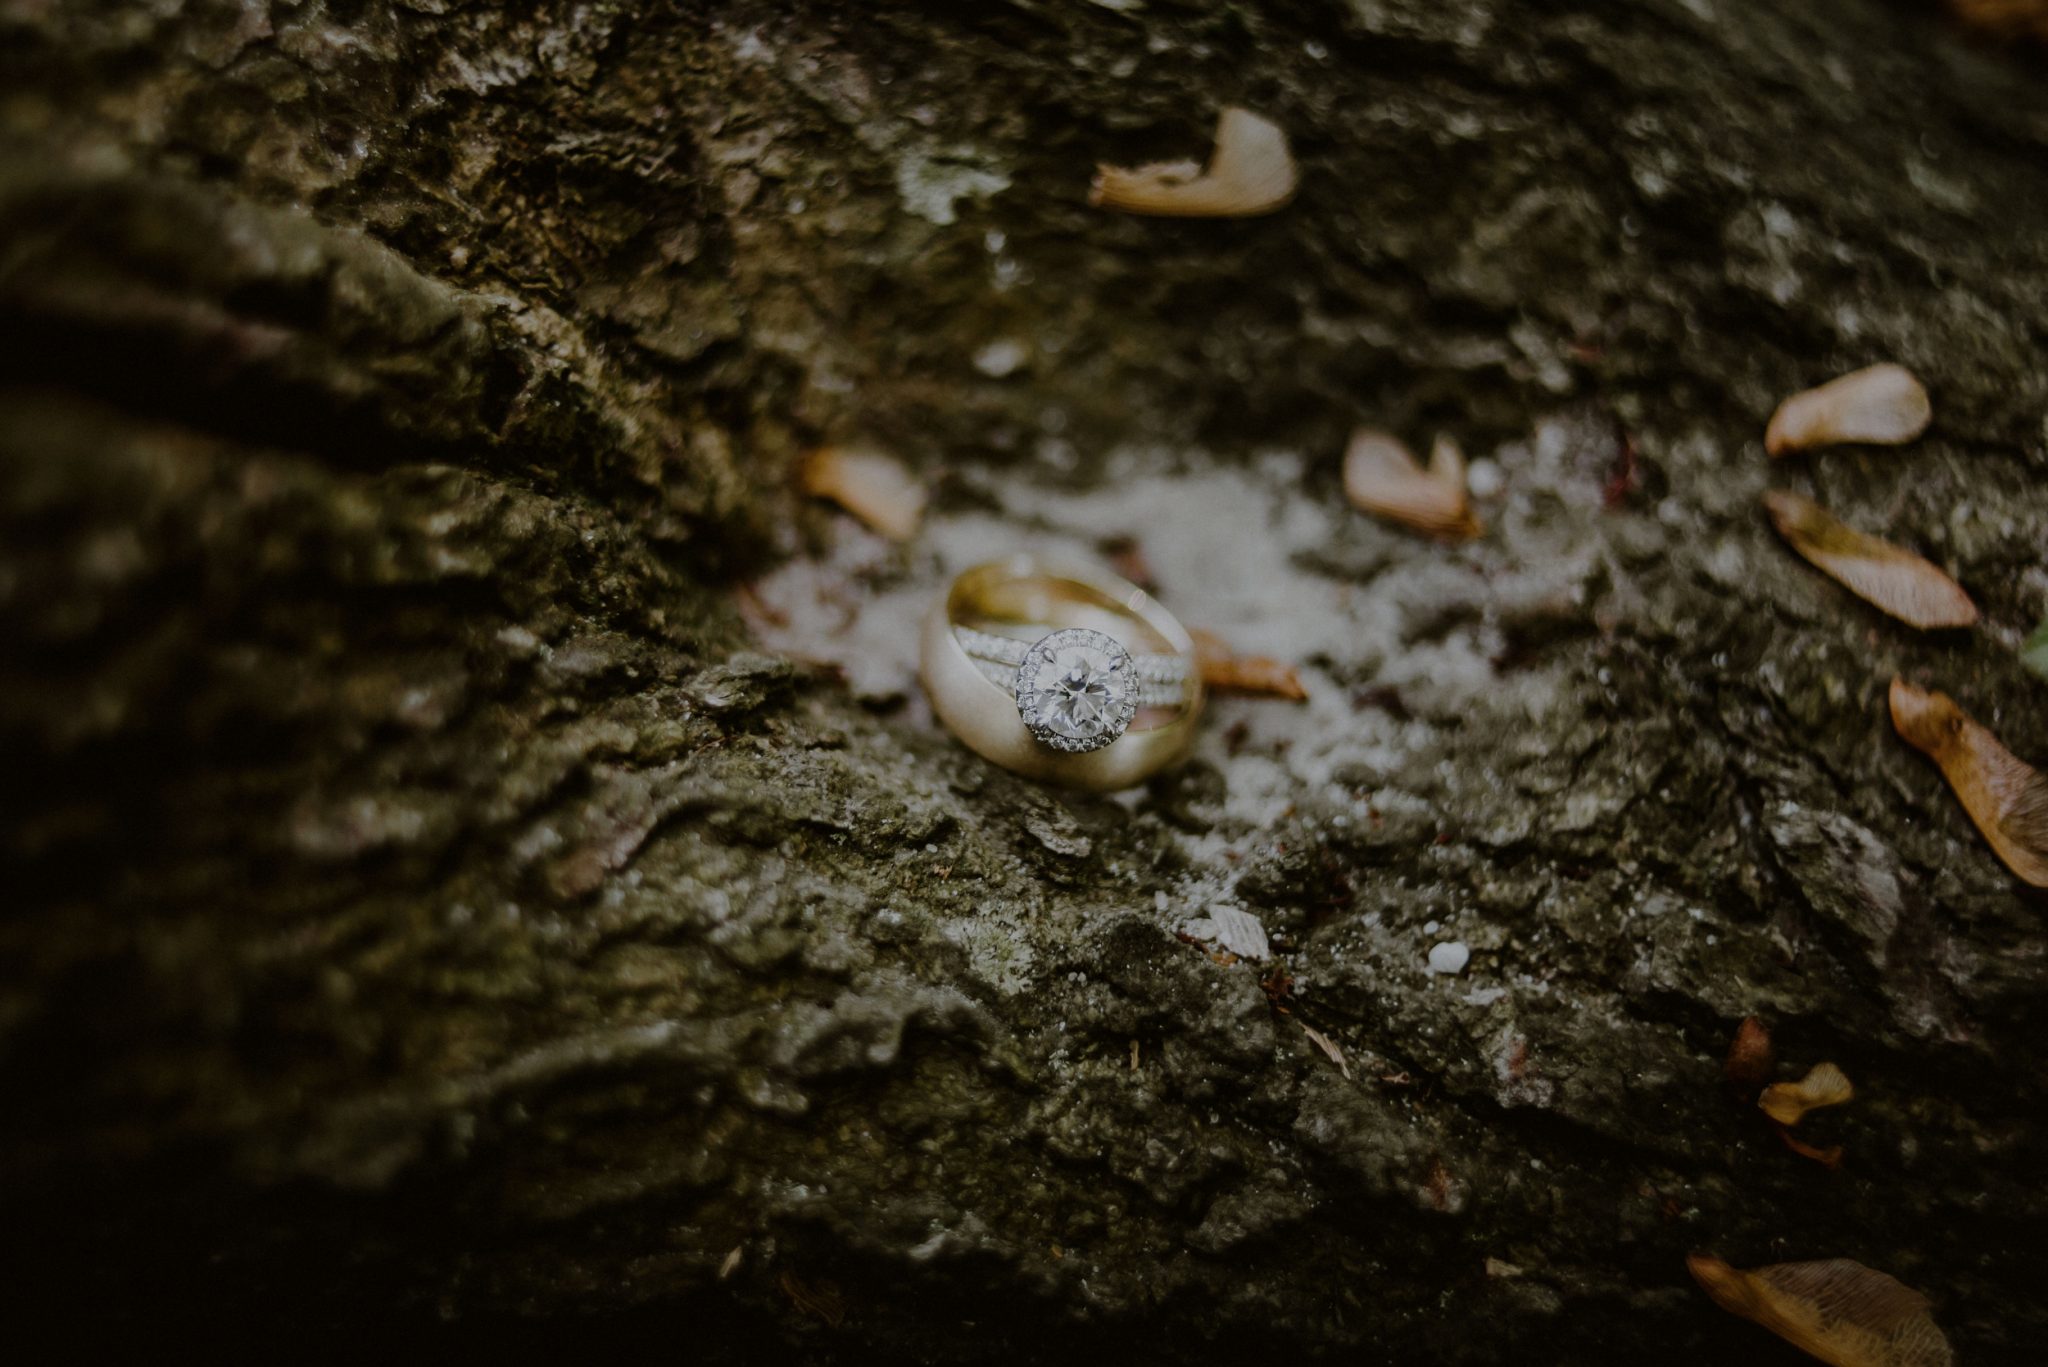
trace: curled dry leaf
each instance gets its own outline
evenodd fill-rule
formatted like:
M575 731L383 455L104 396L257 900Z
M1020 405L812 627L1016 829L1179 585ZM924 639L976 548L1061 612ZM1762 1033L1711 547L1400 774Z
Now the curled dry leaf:
M1841 443L1902 444L1920 436L1932 418L1929 397L1917 377L1900 365L1885 363L1859 370L1783 400L1771 419L1766 432L1766 450L1773 457L1800 450Z
M1848 1079L1834 1063L1824 1062L1815 1066L1797 1083L1775 1083L1765 1089L1757 1105L1775 1121L1786 1126L1796 1125L1808 1111L1845 1103L1853 1098L1854 1088Z
M898 460L876 449L858 446L827 446L810 453L802 468L802 484L806 493L835 502L879 533L894 540L907 540L915 534L928 499L925 489Z
M1933 1318L1925 1297L1889 1276L1847 1259L1781 1264L1743 1271L1711 1256L1695 1255L1686 1260L1693 1277L1721 1308L1756 1323L1832 1367L1952 1367L1954 1354Z
M1926 629L1969 626L1978 620L1977 608L1964 590L1937 567L1913 553L1844 525L1814 501L1786 491L1770 490L1762 498L1779 534L1805 559L1881 610L1915 627Z
M1305 701L1308 695L1294 667L1268 657L1258 656L1236 656L1221 638L1206 630L1196 629L1190 633L1194 641L1197 664L1205 686L1215 690L1249 695L1275 697L1290 701Z
M1441 538L1466 539L1478 536L1484 528L1469 507L1464 456L1459 446L1448 437L1438 436L1426 471L1399 440L1379 430L1358 429L1353 435L1345 458L1343 476L1346 494L1358 508Z
M1190 161L1150 164L1133 168L1099 166L1090 194L1090 204L1146 215L1214 217L1251 216L1272 212L1285 205L1294 194L1298 176L1284 131L1271 121L1242 108L1227 107L1219 115L1210 162L1206 171Z
M1890 687L1890 711L1898 735L1934 759L1972 821L1999 857L2020 878L2034 887L2048 887L2048 778L2007 751L1990 731L1973 721L1947 694L1922 690L1895 677Z
M1746 1093L1753 1094L1764 1085L1774 1067L1775 1056L1769 1031L1757 1017L1751 1016L1743 1020L1731 1045L1724 1063L1724 1076L1730 1084Z

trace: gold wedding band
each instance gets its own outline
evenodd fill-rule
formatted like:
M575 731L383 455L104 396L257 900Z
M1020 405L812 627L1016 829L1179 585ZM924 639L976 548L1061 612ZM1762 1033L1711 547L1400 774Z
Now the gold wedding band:
M1147 592L1111 575L1050 564L1022 555L977 566L961 574L926 619L921 640L920 675L937 714L953 734L982 756L1026 777L1094 791L1109 791L1137 784L1187 752L1204 699L1190 635Z

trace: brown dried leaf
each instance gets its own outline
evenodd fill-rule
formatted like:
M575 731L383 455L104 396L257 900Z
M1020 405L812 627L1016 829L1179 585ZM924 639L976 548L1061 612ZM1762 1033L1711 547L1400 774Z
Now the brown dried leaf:
M1219 115L1210 162L1205 172L1192 161L1150 164L1133 168L1099 166L1090 194L1090 204L1145 215L1216 217L1250 216L1272 212L1287 204L1295 192L1298 176L1284 131L1269 120L1242 108L1226 107Z
M1348 1080L1351 1076L1345 1056L1341 1048L1326 1035L1304 1023L1303 1028L1306 1034L1339 1069L1342 1076Z
M1793 1135L1788 1127L1774 1122L1773 1127L1784 1144L1794 1153L1820 1163L1831 1170L1839 1170L1844 1158L1844 1148L1838 1145L1819 1147L1806 1144Z
M1361 428L1354 432L1344 462L1343 481L1348 498L1360 509L1446 539L1471 539L1484 529L1469 507L1463 452L1452 439L1438 436L1426 471L1403 444L1387 433Z
M1892 721L1900 736L1935 760L1972 821L2001 860L2021 879L2034 887L2048 887L2048 778L2004 749L1992 733L1969 718L1947 694L1922 690L1895 677L1889 690Z
M1717 1258L1697 1254L1687 1259L1688 1269L1713 1300L1726 1311L1751 1320L1832 1367L1952 1367L1954 1354L1933 1318L1925 1297L1889 1276L1846 1259L1772 1265L1752 1270L1737 1269Z
M1724 1076L1731 1085L1752 1094L1763 1086L1774 1068L1775 1057L1770 1034L1757 1017L1751 1016L1743 1020L1731 1045L1724 1063Z
M1874 606L1913 626L1923 629L1969 626L1978 620L1978 611L1966 592L1936 566L1909 551L1846 526L1813 501L1787 491L1769 490L1762 498L1777 530L1800 555Z
M802 466L802 484L806 493L835 502L873 529L892 540L909 540L916 532L928 498L925 489L898 460L876 449L859 446L826 446L812 452Z
M1853 1098L1854 1088L1848 1079L1834 1063L1824 1062L1815 1066L1797 1083L1775 1083L1765 1089L1758 1102L1759 1107L1775 1121L1787 1126L1796 1125L1808 1111L1845 1103Z
M1214 690L1256 696L1275 697L1290 701L1305 701L1308 695L1294 667L1268 657L1234 655L1227 644L1212 632L1195 628L1190 634L1194 641L1198 667L1205 685Z
M1859 370L1787 398L1778 407L1766 428L1766 451L1773 457L1808 448L1842 443L1903 444L1919 436L1931 421L1931 403L1920 380L1902 366L1886 363Z

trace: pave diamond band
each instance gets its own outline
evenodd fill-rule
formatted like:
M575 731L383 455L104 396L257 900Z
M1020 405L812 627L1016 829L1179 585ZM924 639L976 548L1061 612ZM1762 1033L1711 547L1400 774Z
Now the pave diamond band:
M1030 627L1031 639L961 627L955 627L956 634L967 653L978 660L1013 667L1020 665L1038 640L1051 631L1050 627ZM1190 673L1190 662L1186 657L1168 654L1133 654L1132 664L1139 678L1149 683L1171 686L1172 690L1178 690Z
M1141 668L1144 657L1133 657L1134 664L1139 666L1138 707L1143 708L1174 706L1184 701L1185 675L1173 681L1158 681L1146 679ZM983 675L1015 696L1017 667L977 656L974 662Z
M977 566L961 575L925 621L920 674L940 720L975 751L1025 776L1102 791L1134 785L1186 752L1204 699L1190 635L1148 593L1110 575L1050 565L1027 555Z

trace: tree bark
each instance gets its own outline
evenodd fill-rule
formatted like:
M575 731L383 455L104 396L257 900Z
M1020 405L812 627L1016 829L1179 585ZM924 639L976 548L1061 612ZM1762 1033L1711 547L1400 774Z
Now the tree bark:
M0 924L0 1204L19 1319L62 1323L79 1350L219 1339L230 1356L374 1345L736 1361L1049 1361L1339 1355L1352 1362L1799 1362L1692 1288L1682 1258L1856 1258L1928 1293L1963 1362L2034 1362L2044 1341L2044 899L2017 886L1883 710L1894 672L1950 691L2020 755L2048 763L2048 707L2012 648L2047 606L2048 101L2037 71L1914 3L1675 0L910 4L11 3L1 6L0 728L9 913ZM1011 779L949 743L914 696L909 623L950 572L991 548L1139 549L1185 618L1304 665L1311 702L1223 701L1193 762L1129 799L1066 797ZM1303 169L1296 202L1254 221L1141 221L1087 207L1092 165L1203 156L1216 108L1236 102L1286 126ZM1977 632L1920 637L1879 617L1783 551L1756 508L1765 486L1795 487L1952 568L1986 613ZM1336 456L1354 423L1459 439L1502 476L1473 547L1418 542L1344 509ZM1935 393L1936 428L1912 448L1765 461L1762 422L1783 394L1878 359L1909 364ZM895 449L937 492L925 535L892 548L791 492L800 451L853 437ZM1833 1059L1859 1096L1808 1126L1848 1150L1839 1173L1792 1155L1720 1073L1737 1022L1769 1023L1787 1074ZM1231 962L1176 933L1217 904L1261 917L1273 959ZM1427 971L1438 940L1473 948L1463 975Z

